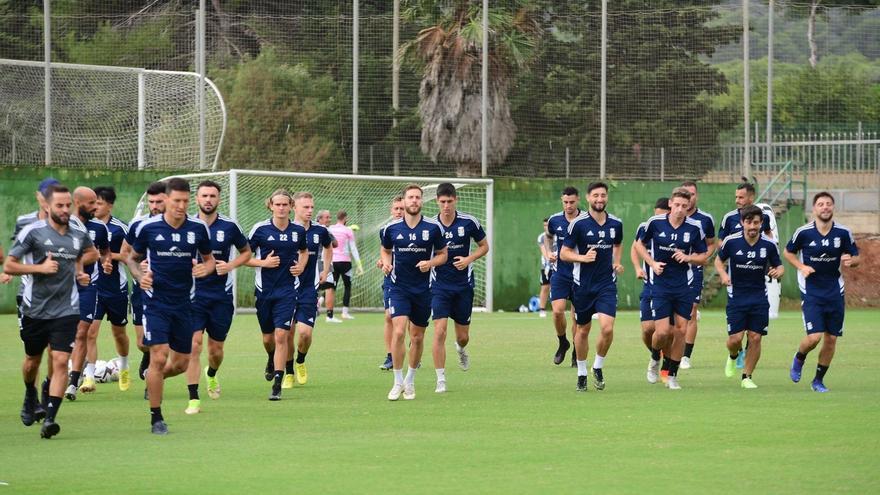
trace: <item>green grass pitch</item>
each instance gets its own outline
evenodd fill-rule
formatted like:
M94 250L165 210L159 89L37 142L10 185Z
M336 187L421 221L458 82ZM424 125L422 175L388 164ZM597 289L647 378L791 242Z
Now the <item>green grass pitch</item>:
M224 394L218 402L208 399L202 380L202 414L185 416L186 388L182 376L167 381L163 411L172 434L165 437L152 436L140 381L135 377L131 391L120 393L115 384L99 384L97 393L64 403L58 418L63 432L50 441L39 439L39 424L25 429L18 417L23 391L19 370L23 353L13 315L0 316L0 493L381 493L551 493L596 491L615 493L875 493L880 483L880 385L876 361L878 353L877 312L852 310L847 313L846 332L825 382L832 392L822 395L808 389L818 353L810 354L801 384L788 380L788 365L802 333L800 313L787 311L772 323L754 379L760 388L748 392L724 375L724 313L704 311L692 369L681 372L682 391L674 392L644 381L648 352L641 346L636 313L620 313L613 346L606 361L607 390L575 393L575 370L550 362L556 343L550 320L516 313L477 314L472 325L471 370L460 372L449 340L448 394L433 393L435 375L429 351L417 376L417 400L392 403L385 399L393 378L378 369L383 352L380 314L357 314L357 319L337 325L319 323L308 359L310 383L286 391L281 402L268 402L269 386L261 375L265 360L254 315L237 316L227 347L227 357L219 375ZM109 328L105 323L100 340L101 358L113 357Z

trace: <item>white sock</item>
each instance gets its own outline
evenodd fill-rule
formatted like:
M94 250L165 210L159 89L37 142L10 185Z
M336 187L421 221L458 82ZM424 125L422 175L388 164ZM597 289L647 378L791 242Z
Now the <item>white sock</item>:
M404 381L405 384L414 384L414 380L416 371L416 368L408 367L408 368Z
M393 371L394 379L394 383L397 385L402 385L404 382L403 370L401 369L394 369Z
M594 359L593 368L596 369L602 369L604 362L605 357L597 354Z
M87 363L84 372L85 377L89 378L94 379L95 371L95 364L93 363Z
M120 368L121 369L129 369L128 356L119 356Z
M445 381L445 368L439 368L441 369L436 369L437 381Z
M578 371L578 376L587 376L587 361L585 360L576 360L577 367Z

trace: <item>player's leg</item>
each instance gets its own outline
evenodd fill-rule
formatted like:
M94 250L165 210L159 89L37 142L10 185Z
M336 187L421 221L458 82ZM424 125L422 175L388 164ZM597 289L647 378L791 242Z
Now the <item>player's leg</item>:
M558 341L558 346L553 359L554 364L558 365L564 361L567 352L571 345L566 335L566 304L571 289L564 286L568 285L563 283L558 275L550 279L551 284L550 295L554 326Z
M130 386L130 374L128 358L129 358L130 341L126 331L125 325L116 325L111 322L111 329L120 365L118 386L121 391L127 391Z
M205 370L207 385L207 391L210 398L215 400L220 398L221 392L221 388L216 375L224 359L224 349L225 341L220 341L216 340L209 334L208 343L208 365Z
M164 418L161 411L161 406L164 387L164 373L170 350L168 343L159 343L151 344L151 329L149 320L158 319L155 315L145 321L145 343L149 346L150 352L150 363L145 374L145 379L148 393L150 410L151 428L152 433L162 435L167 434L167 427L164 422Z
M432 349L432 353L437 382L435 392L442 393L446 391L446 380L445 371L446 353L445 344L449 317L438 317L434 315L434 335Z
M297 382L302 385L306 384L308 380L308 371L305 363L307 354L312 343L313 329L308 323L304 323L298 320L295 328L299 336L296 346L295 373Z
M77 325L74 345L71 354L69 385L65 393L65 397L69 400L76 400L78 391L85 392L90 392L94 391L90 383L82 390L79 389L80 378L82 377L86 358L88 328L91 322L80 320ZM83 379L83 386L87 385Z
M585 392L587 389L587 373L588 339L591 328L591 323L592 313L587 316L580 318L576 325L574 341L575 349L573 353L576 357L577 377L577 391Z
M198 390L201 369L200 360L204 338L204 328L202 325L202 329L194 330L192 340L192 347L186 373L186 379L189 396L189 402L185 412L187 414L196 414L200 412L200 398Z
M407 373L404 379L404 388L403 397L407 400L411 400L415 398L415 375L420 363L424 346L424 336L427 326L427 321L422 325L411 319L409 328L410 344L410 352Z
M344 288L342 314L342 319L355 319L350 314L349 310L351 293L352 273L352 262L342 262L341 277Z
M469 368L469 355L466 348L469 343L469 330L470 326L468 317L467 324L454 320L454 324L456 336L456 347L459 357L459 366L463 371L467 371Z
M383 337L385 346L386 354L384 361L380 366L380 370L388 370L392 368L391 342L393 331L393 327L389 310L389 301L388 289L383 284L383 300L384 314Z
M130 341L126 331L126 326L128 322L128 297L124 295L111 298L98 298L98 308L95 318L96 322L100 322L106 316L110 323L115 346L120 365L118 386L121 391L127 391L130 386L130 376L129 363Z
M53 322L53 326L58 329L50 339L50 357L52 361L52 375L47 408L41 431L41 438L50 438L60 432L60 425L55 421L61 405L68 374L68 362L70 358L70 337L73 337L74 319L63 322ZM56 335L66 335L61 342L56 341Z
M736 360L738 355L742 348L743 335L745 331L744 325L733 325L729 322L733 321L728 316L728 325L731 330L728 331L728 338L726 342L726 347L728 352L728 356L726 360L724 371L726 377L730 378L734 376L736 372Z
M88 287L79 292L80 322L77 327L77 333L72 358L73 372L78 379L80 371L84 377L79 391L85 393L91 393L96 391L96 383L94 375L97 358L96 335L94 345L89 356L89 332L98 306L97 291L96 287Z
M267 359L264 371L264 377L266 381L272 381L274 377L274 355L275 351L274 336L274 323L272 317L272 302L266 297L262 298L258 298L255 302L255 307L263 345L265 351L267 355Z
M94 381L95 365L98 359L98 348L97 341L101 323L101 320L94 319L89 325L86 331L86 365L85 378Z
M817 392L827 392L828 390L824 384L824 378L832 361L836 348L836 341L843 333L845 306L843 299L833 302L829 302L824 308L824 333L822 347L819 354L816 374L810 388Z
M405 333L409 319L408 315L396 315L396 309L392 303L391 309L393 330L391 344L393 379L394 379L393 386L388 395L388 399L394 401L398 400L404 389L404 381L403 368L405 356Z
M605 384L603 371L604 365L604 361L607 356L613 341L613 332L617 306L617 293L616 286L611 286L601 290L597 296L595 302L595 310L598 315L598 320L600 328L600 334L596 343L596 350L592 370L594 378L594 385L597 390L604 390Z
M693 305L690 316L690 320L686 324L685 345L680 366L681 369L689 369L691 365L690 361L697 336L698 328L697 314L699 305L697 300Z
M550 272L549 267L541 270L539 281L540 282L539 297L539 303L538 307L539 311L539 315L542 319L546 317L546 308L550 292Z
M799 382L802 374L802 369L808 354L817 347L826 329L824 313L822 306L816 303L806 304L802 303L802 309L804 325L806 334L801 340L792 362L790 370L790 377L793 382Z
M747 333L749 351L745 359L745 364L741 379L741 387L747 389L757 388L757 386L752 380L752 375L761 356L762 332L749 330Z
M37 395L36 382L38 375L43 353L49 343L46 325L41 326L38 322L27 317L22 317L20 321L20 333L23 344L24 342L25 357L22 364L22 375L25 387L25 394L21 412L21 419L24 425L28 427L45 416L45 411L39 402ZM45 397L48 401L48 393Z

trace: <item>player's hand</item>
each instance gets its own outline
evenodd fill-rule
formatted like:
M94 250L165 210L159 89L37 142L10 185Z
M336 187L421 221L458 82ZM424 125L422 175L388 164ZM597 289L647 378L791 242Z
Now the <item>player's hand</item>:
M9 275L5 273L0 273L0 284L6 285L7 284L12 280L12 276Z
M801 273L804 278L808 278L811 274L815 273L815 269L812 267L805 265L801 268L799 268L800 273Z
M597 256L597 252L595 248L590 248L586 254L584 259L586 263L589 263L594 262Z
M364 274L364 270L362 265L360 264L358 264L356 270L357 275L362 275Z
M423 273L427 272L431 269L431 265L429 261L421 261L415 266Z
M153 278L153 273L148 268L142 275L140 281L140 285L141 289L148 290L152 290Z
M378 259L376 263L376 267L381 269L382 267L382 260L380 259Z
M844 254L840 257L842 262L845 267L851 267L852 265L852 256L849 254Z
M393 269L393 265L389 264L381 263L381 268L383 272L386 276L390 274Z
M272 250L263 261L263 267L268 268L277 268L280 264L280 257L274 255L274 250Z
M624 267L622 264L613 264L612 266L614 271L619 274L621 274L623 273L625 268Z
M192 259L192 276L196 278L202 278L210 274L207 268L207 265L203 263L198 263L196 259Z
M215 260L215 268L218 275L222 276L227 274L231 271L227 262L220 260Z
M303 273L303 272L305 268L305 264L297 262L294 262L289 271L294 276L298 276Z
M548 259L549 259L550 262L553 263L557 262L558 258L557 254L555 253L551 253Z
M53 253L49 252L46 257L44 261L40 265L40 273L45 274L53 274L58 272L59 268L58 262L52 259L52 254Z
M637 269L636 270L636 278L639 279L646 280L647 276L647 275L644 269L640 268L639 268Z
M139 265L142 272L145 272L149 270L149 264L148 260L145 259L141 261Z
M88 274L83 271L78 271L76 274L76 280L79 285L84 287L89 285L91 278Z
M470 261L467 260L467 257L461 256L456 256L453 261L453 266L460 271L466 269L470 265Z
M686 254L682 251L680 250L676 250L673 254L672 258L676 261L680 263L689 263L690 261L690 256Z
M724 272L719 272L719 276L722 284L726 286L731 286L731 280L728 274Z
M768 276L774 279L778 279L782 277L783 273L782 267L774 267L769 270L768 271Z
M651 264L652 269L656 275L660 276L663 272L666 264L665 262L660 262L654 261L652 265Z

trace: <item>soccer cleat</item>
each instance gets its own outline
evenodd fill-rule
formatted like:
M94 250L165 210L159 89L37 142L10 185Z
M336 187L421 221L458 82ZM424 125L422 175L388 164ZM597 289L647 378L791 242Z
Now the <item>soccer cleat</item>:
M669 373L668 369L661 369L659 374L661 382L665 385L668 381L669 377Z
M201 411L200 406L200 399L190 399L187 407L184 412L188 415L192 415L197 414Z
M792 381L796 383L800 381L804 362L797 359L796 355L793 359L792 364L790 370L790 377Z
M438 381L435 389L435 393L445 393L447 390L446 386L446 382L445 380L441 380L439 381Z
M404 388L403 384L395 383L391 389L388 394L388 400L393 401L397 401L400 397L403 392Z
M604 390L605 386L604 378L602 369L593 368L594 383L594 387L598 390Z
M59 433L61 429L60 425L53 420L46 419L43 424L41 430L40 436L45 439L49 439Z
M342 319L352 320L356 318L347 313L343 312L341 315Z
M547 315L546 311L542 310L539 313L539 317L542 318L546 318L547 316Z
M817 380L813 380L811 384L811 387L813 391L821 393L825 393L829 391L829 389L824 385L822 381Z
M655 360L651 359L648 366L646 376L648 383L653 384L657 383L659 376L659 372L660 362Z
M585 375L581 376L580 374L577 378L577 382L576 391L579 392L588 392L588 377Z
M414 383L408 383L404 385L403 398L406 400L411 400L415 399L416 395Z
M307 384L308 379L308 374L307 369L305 363L299 363L295 365L295 374L297 382L301 385Z
M754 389L758 388L758 387L751 378L746 378L741 380L741 388L746 389Z
M221 389L218 381L216 376L212 377L207 375L209 367L205 367L205 371L207 386L207 391L210 398L214 400L219 399L221 394Z
M161 420L152 424L151 429L151 433L157 435L167 435L169 432L166 423Z
M281 399L281 387L279 386L273 385L271 392L268 399L271 401L280 401Z
M71 401L75 401L77 397L77 388L75 384L70 384L67 388L64 395L67 400Z
M391 356L387 355L382 365L380 365L380 370L386 371L392 369L393 365L393 361Z
M737 356L736 361L736 368L739 369L743 369L745 363L744 363L746 351L745 349L741 349Z
M559 345L556 352L554 356L553 363L558 366L565 358L566 353L571 346L568 340L563 340Z
M79 391L83 393L92 393L96 391L96 383L95 379L90 377L85 377L82 384L79 388Z
M26 393L20 414L22 423L26 426L31 426L36 420L37 399L33 396L28 396Z
M683 356L679 366L680 369L690 369L691 367L690 358L686 356Z
M34 413L34 417L36 421L43 421L47 414L46 411L42 405L38 403L35 408Z
M467 371L469 368L469 356L465 348L461 347L457 342L455 346L458 353L459 359L459 366L463 371Z
M285 375L282 382L282 389L291 389L295 386L296 380L294 374L285 374Z
M330 317L326 317L325 320L328 323L342 323L342 320L335 317L331 318Z
M120 391L125 391L129 390L130 386L130 373L129 369L122 369L119 373L118 387Z
M677 380L677 376L669 376L666 382L666 388L667 388L671 390L680 390L681 388Z
M736 359L731 359L729 355L726 360L725 368L724 369L724 373L726 377L730 378L734 376L736 372Z

